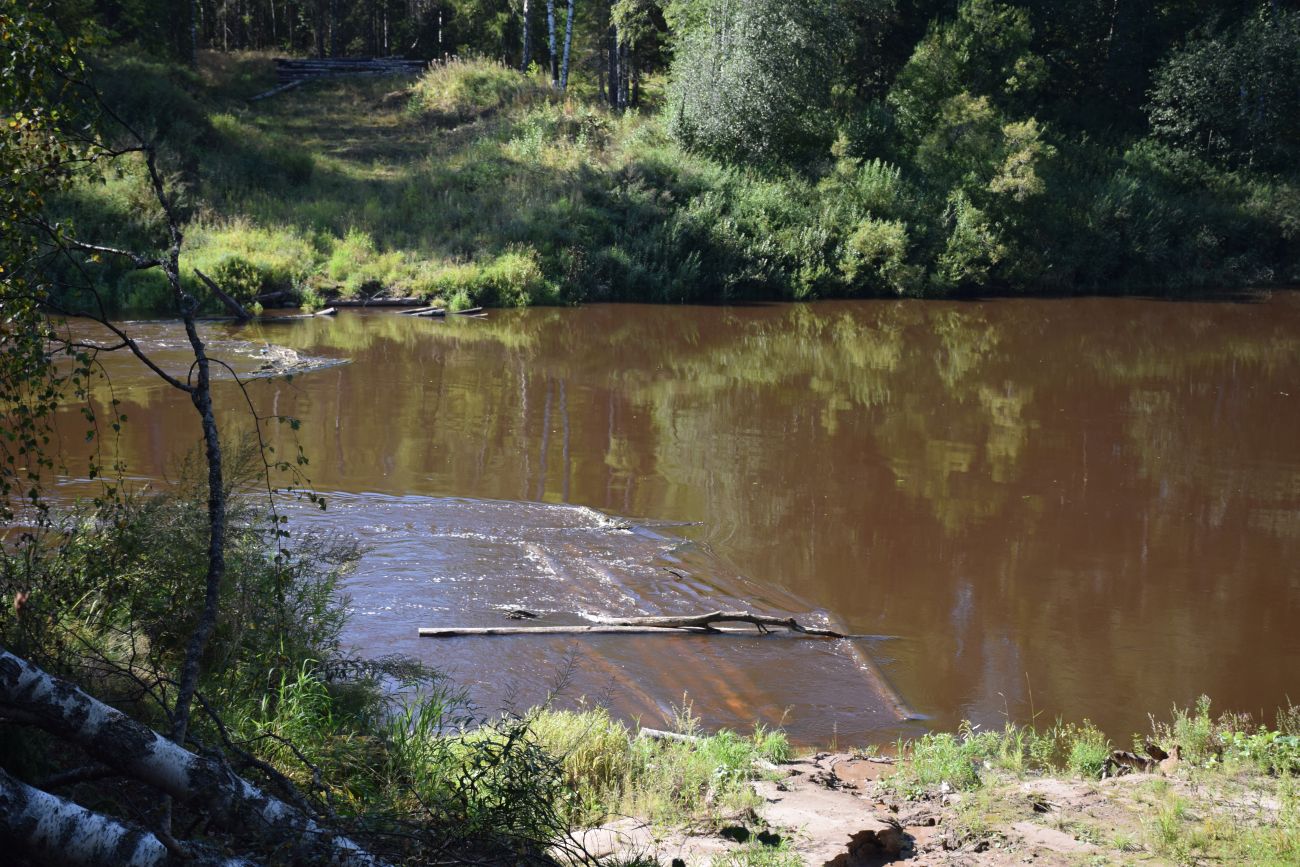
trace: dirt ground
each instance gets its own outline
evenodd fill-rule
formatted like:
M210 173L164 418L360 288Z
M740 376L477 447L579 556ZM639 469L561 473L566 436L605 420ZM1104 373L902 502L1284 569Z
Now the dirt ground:
M879 782L893 770L889 760L838 753L823 753L778 766L773 779L752 783L762 800L759 808L734 817L731 825L709 832L656 829L635 819L624 819L587 832L579 840L590 854L614 864L655 861L661 864L708 865L729 854L740 856L730 863L752 863L743 856L743 842L781 843L808 867L862 867L897 862L920 865L1071 865L1176 864L1185 860L1149 844L1163 805L1186 798L1212 821L1236 824L1265 821L1277 806L1265 792L1225 781L1209 793L1204 786L1172 775L1138 773L1097 781L1036 778L992 777L974 792L931 791L907 801Z

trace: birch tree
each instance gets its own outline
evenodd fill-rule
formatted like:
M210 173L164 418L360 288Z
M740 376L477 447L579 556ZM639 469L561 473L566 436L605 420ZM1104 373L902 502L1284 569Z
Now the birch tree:
M567 90L574 23L575 7L576 0L566 0L566 23L565 28L563 56L560 81L560 90Z
M837 0L813 0L793 4L778 0L705 0L702 10L683 17L696 25L680 36L672 71L668 110L671 130L683 143L731 158L772 162L791 160L827 143L830 127L830 97L837 72L833 65L849 35L842 24L841 5Z
M547 19L550 74L551 87L555 88L559 86L559 59L557 51L554 0L547 0Z
M522 50L521 71L526 73L531 62L531 20L529 0L523 0L522 7Z

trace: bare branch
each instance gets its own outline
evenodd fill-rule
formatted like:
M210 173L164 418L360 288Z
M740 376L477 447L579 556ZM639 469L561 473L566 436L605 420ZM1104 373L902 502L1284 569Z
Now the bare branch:
M129 250L82 241L63 232L58 224L52 224L42 218L33 218L31 222L46 232L57 245L71 247L80 251L100 255L107 255L127 259L136 270L145 270L162 266L164 261L156 257L149 257Z

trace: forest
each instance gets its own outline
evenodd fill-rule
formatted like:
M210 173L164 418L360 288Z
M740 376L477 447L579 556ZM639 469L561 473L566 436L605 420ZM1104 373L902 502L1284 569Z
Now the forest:
M1300 14L1287 2L1029 3L839 0L802 4L708 0L590 2L201 2L174 4L65 0L49 5L50 20L84 41L97 85L121 117L158 140L161 164L184 190L186 280L196 266L245 299L285 292L300 301L386 294L471 306L630 300L684 302L898 295L1212 293L1297 280ZM158 247L160 222L140 166L125 158L95 183L75 183L53 207L62 221L106 242ZM245 100L272 87L270 56L404 56L434 63L421 80L329 80L250 104ZM157 307L160 287L150 276L109 267L92 275L106 300L125 310Z
M1292 2L985 0L188 0L0 0L0 838L19 865L381 865L592 862L586 829L625 817L717 838L742 821L716 867L792 867L807 860L758 818L794 749L779 725L707 732L686 696L670 707L666 733L589 703L559 704L571 671L560 665L538 706L480 709L445 671L404 655L361 655L348 642L348 581L368 552L349 534L288 519L328 508L310 477L328 456L304 451L296 435L322 418L285 415L254 378L300 387L299 369L238 369L222 339L268 310L399 299L439 310L550 306L409 341L414 320L356 320L333 333L340 408L346 353L384 358L421 346L411 368L431 375L461 342L491 351L450 400L464 417L439 416L421 380L403 420L460 430L473 407L501 423L542 383L539 501L547 499L547 456L558 450L569 473L571 441L596 443L576 460L608 497L668 465L694 490L720 465L749 460L722 431L753 404L745 386L786 386L818 405L773 397L790 440L763 457L798 485L797 437L834 437L843 413L884 414L904 371L950 406L940 431L928 399L872 423L882 454L896 432L909 454L871 466L943 528L944 550L1003 505L1033 528L1056 496L1003 494L1033 431L1053 417L1011 386L1025 360L996 355L1016 337L1040 360L1059 349L1036 311L1011 310L999 326L947 307L817 315L805 304L707 343L700 323L643 317L574 342L562 308L603 301L696 304L908 297L925 306L1004 296L1135 295L1210 301L1300 283L1300 8ZM1002 729L900 735L889 756L863 746L847 759L894 770L875 790L895 814L932 801L954 834L933 846L979 854L997 837L995 799L1017 802L1016 822L1059 807L1023 797L1022 780L1195 769L1129 803L1122 837L1084 842L1165 860L1288 863L1300 856L1300 710L1288 704L1271 728L1243 715L1212 716L1207 700L1176 709L1130 752L1089 722L1007 715ZM1164 364L1137 320L1080 344L1138 432L1142 482L1159 475L1180 414L1151 378L1232 367L1227 413L1252 398L1236 370L1282 371L1295 355L1288 333L1219 329L1204 310L1172 330L1198 346L1187 368ZM679 339L672 363L626 373L627 409L610 392L585 433L567 427L611 362L555 363L599 348L612 357ZM1214 461L1250 450L1223 433L1224 448L1186 446L1185 483L1209 480L1220 521L1239 491ZM284 80L284 59L402 58L419 69ZM1270 471L1251 465L1247 486L1274 507L1250 526L1285 555L1292 515ZM810 512L801 500L754 499L747 488L726 493L753 522ZM1269 802L1252 824L1246 800L1207 796L1203 822L1181 799L1234 791L1243 778ZM393 422L383 470L434 439ZM486 432L456 438L457 470L489 467ZM1181 507L1168 506L1153 535L1194 549ZM126 355L149 381L120 393L109 369ZM190 452L158 479L136 465L177 447ZM835 474L826 489L861 501L859 477ZM615 428L651 416L652 443ZM392 384L356 383L357 401L385 397ZM994 465L985 490L963 473L983 459ZM873 841L897 840L894 819L874 819ZM657 858L624 849L614 862L646 866ZM160 421L163 405L182 410L187 428ZM167 316L163 338L133 316ZM996 559L1010 575L1020 551Z

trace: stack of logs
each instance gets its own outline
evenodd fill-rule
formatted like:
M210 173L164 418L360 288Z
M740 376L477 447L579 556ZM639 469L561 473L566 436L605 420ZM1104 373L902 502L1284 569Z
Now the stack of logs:
M427 67L427 61L393 57L381 58L362 58L274 59L278 82L283 84L298 80L345 75L417 75Z
M288 59L278 58L274 60L278 84L273 88L249 98L249 102L256 102L295 88L309 80L347 76L368 75L373 76L418 75L429 65L426 61L391 58L340 58Z

